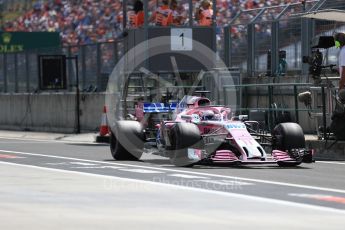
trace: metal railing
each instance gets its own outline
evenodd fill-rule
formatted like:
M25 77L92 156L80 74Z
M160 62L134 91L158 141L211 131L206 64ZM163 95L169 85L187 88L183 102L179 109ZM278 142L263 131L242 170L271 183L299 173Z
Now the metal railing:
M242 89L242 94L245 94L247 98L256 98L256 103L254 106L255 99L251 100L251 106L247 104L242 103L241 107L236 109L238 114L247 114L251 111L264 111L268 116L268 124L269 130L273 130L275 123L277 112L283 112L293 113L294 117L291 116L291 121L298 123L302 122L300 113L303 112L310 117L314 116L322 118L320 122L321 122L322 127L327 127L327 120L330 120L330 116L334 108L331 102L333 100L332 88L330 88L326 85L321 85L317 87L310 83L266 83L264 84L251 84L229 85L224 85L223 89L225 104L228 104L226 95L228 90L238 89L238 88ZM317 97L313 96L313 100L309 108L299 108L301 103L298 98L298 94L303 90L314 91L310 88L318 89L318 94L322 94L319 101ZM325 128L323 128L322 138L327 139L327 133ZM317 121L316 127L317 133L319 125ZM259 101L260 96L264 100Z
M283 6L275 6L258 9L240 11L235 17L230 20L228 25L224 27L223 33L224 35L224 60L229 67L239 67L246 76L253 77L265 75L268 76L284 76L289 73L300 75L308 75L308 65L302 63L302 57L311 55L311 40L318 35L331 35L335 32L344 29L344 23L317 20L301 18L301 14L317 10L328 9L345 9L344 2L339 0L325 0L315 1L313 0L302 3L295 3ZM325 63L334 62L336 55L336 49L331 49L325 52Z

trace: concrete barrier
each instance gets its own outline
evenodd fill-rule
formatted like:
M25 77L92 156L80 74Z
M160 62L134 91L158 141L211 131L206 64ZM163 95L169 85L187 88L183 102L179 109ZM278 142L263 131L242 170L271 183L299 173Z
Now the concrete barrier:
M321 140L310 140L306 142L306 143L308 147L314 149L315 151L314 159L316 160L345 161L345 141L339 141L335 142L335 140L327 140L329 141Z
M55 93L23 94L0 94L0 129L17 130L27 130L49 132L56 132L73 133L76 127L76 97L74 93ZM98 131L101 119L102 110L104 105L104 93L82 93L80 96L80 112L81 110L80 122L82 131Z

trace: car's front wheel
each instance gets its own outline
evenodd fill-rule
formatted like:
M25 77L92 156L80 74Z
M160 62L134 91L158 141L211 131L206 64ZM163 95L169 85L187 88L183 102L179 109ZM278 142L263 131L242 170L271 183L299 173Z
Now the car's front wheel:
M286 167L296 166L302 163L303 158L296 154L292 154L293 150L297 151L301 149L305 149L305 140L304 133L300 125L296 123L289 122L287 123L281 123L277 125L274 129L272 133L273 142L272 143L272 149L287 152L293 160L283 161L278 161L277 163L279 166Z
M305 140L304 133L300 125L296 123L289 122L287 123L281 123L277 125L274 129L272 134L273 140L272 146L274 150L275 149L283 151L294 149L300 149L305 148Z

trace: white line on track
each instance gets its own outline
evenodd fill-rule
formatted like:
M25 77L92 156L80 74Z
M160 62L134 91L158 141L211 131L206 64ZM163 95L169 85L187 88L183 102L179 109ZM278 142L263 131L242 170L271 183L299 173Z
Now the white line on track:
M345 162L337 162L323 161L317 161L318 163L329 164L330 164L345 165Z
M213 174L208 173L194 172L182 170L174 169L169 169L149 166L135 165L121 163L109 162L90 160L83 159L58 156L41 154L21 152L15 151L1 150L0 148L0 153L9 153L26 155L31 156L38 156L50 158L69 160L76 161L81 161L95 163L100 163L104 164L121 166L137 168L141 168L154 170L158 170L172 172L177 172L177 173L197 175L201 176L223 178L227 179L240 180L252 182L262 183L276 185L292 187L307 189L322 191L333 192L345 194L345 190L328 188L315 186L309 186L305 185L273 181L256 179L240 177L229 176Z
M110 166L78 166L74 167L70 167L73 169L121 169L124 167Z
M96 166L97 164L92 163L78 162L70 162L68 163L74 165L89 166Z
M1 137L0 135L0 140L19 140L17 141L6 142L6 144L31 144L29 143L37 144L37 142L49 144L52 143L60 143L72 144L76 144L95 145L104 145L107 143L101 143L85 141L81 141L63 140L46 140L42 139L26 138L7 137Z
M321 211L325 211L340 214L345 214L345 210L341 210L333 208L327 207L323 207L314 205L298 203L290 201L286 201L274 199L248 195L232 193L212 190L207 190L199 188L170 184L161 183L152 181L147 181L136 179L123 178L119 177L95 174L84 172L79 172L59 169L55 169L37 166L18 164L17 163L3 162L0 161L0 164L18 166L49 171L54 172L64 173L68 173L78 175L88 176L100 178L114 179L122 181L139 183L144 184L156 185L165 187L185 190L194 191L199 193L203 193L219 195L235 198L244 199L255 201L268 202L273 204L284 205L294 207L306 208Z
M165 173L166 172L158 171L143 169L125 169L123 168L118 170L123 171L132 172L136 173L149 174Z
M188 179L208 179L210 178L204 177L196 176L184 174L169 174L168 176L172 177L176 177Z
M250 185L254 185L251 183L244 182L233 180L222 180L218 181L210 180L197 180L199 181L207 183L209 183L221 185L226 185L233 186L236 187L234 186Z

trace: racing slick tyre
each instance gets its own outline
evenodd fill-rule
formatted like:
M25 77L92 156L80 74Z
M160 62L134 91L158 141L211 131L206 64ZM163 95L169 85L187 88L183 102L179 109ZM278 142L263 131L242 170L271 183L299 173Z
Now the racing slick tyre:
M299 161L290 161L292 162L286 161L281 161L277 162L278 166L283 167L292 167L300 165L302 162L302 160L297 160Z
M177 123L172 127L170 139L172 147L172 149L169 154L171 162L176 166L191 167L195 163L199 162L201 158L194 154L189 154L188 150L189 151L194 151L188 149L196 148L200 145L201 137L199 129L195 124L191 123Z
M121 120L123 121L117 121L112 129L110 140L110 148L112 156L115 160L129 160L134 161L139 160L143 153L144 139L143 130L141 125L139 122L135 121Z
M276 126L273 131L272 136L272 149L274 150L289 151L293 149L304 149L305 147L305 140L304 133L301 127L296 123L289 122L287 123L281 123ZM290 157L296 159L296 161L279 161L276 163L280 166L287 167L292 166L296 166L302 163L302 158L300 159L293 156Z
M305 139L303 131L301 127L296 123L289 122L287 123L281 123L277 125L274 129L272 134L273 140L272 146L274 150L275 149L283 151L294 149L298 149L305 148Z

